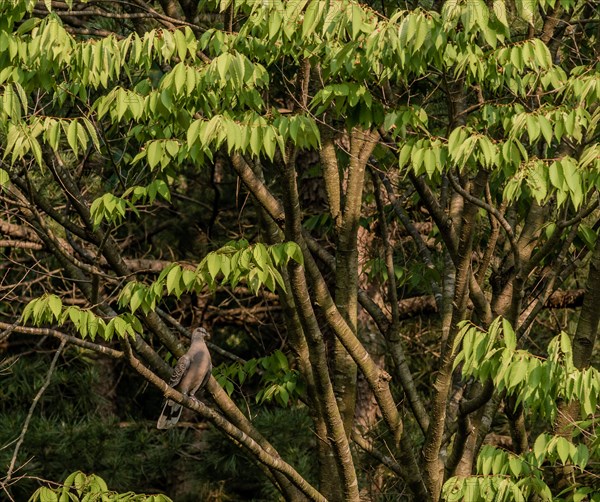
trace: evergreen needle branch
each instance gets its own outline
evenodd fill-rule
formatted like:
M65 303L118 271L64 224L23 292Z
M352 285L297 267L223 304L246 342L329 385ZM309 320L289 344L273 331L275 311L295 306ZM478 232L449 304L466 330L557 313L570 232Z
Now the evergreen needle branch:
M29 426L34 411L39 401L49 385L58 359L66 343L66 340L62 340L60 345L54 356L49 368L45 381L33 400L15 448L8 471L5 478L2 482L3 486L9 483L13 474L18 454L23 442Z
M360 448L382 464L387 468L399 476L403 476L402 468L397 461L389 456L384 454L373 446L373 444L361 436L359 432L353 429L352 434L352 439Z

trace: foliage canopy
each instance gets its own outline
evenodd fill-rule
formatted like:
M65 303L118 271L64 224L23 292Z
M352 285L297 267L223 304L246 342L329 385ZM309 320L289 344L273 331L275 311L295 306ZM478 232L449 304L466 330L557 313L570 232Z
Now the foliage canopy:
M405 4L404 8L342 0L246 1L71 2L4 0L0 2L0 225L6 300L0 310L10 353L18 335L49 335L124 367L210 422L245 451L284 497L295 500L355 500L399 495L426 500L595 500L593 459L598 459L597 413L600 378L592 364L600 311L600 242L597 238L600 177L600 20L597 0L451 0ZM225 359L209 383L210 405L190 399L167 387L171 361L186 351L176 333L205 321L219 334L211 350ZM275 405L307 411L312 421L314 477L285 459L253 423L252 411ZM8 494L18 447L2 487Z

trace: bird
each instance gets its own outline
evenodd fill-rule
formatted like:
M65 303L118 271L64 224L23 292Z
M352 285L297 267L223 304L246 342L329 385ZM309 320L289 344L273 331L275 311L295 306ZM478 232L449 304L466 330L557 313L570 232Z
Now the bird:
M191 344L186 354L180 357L169 382L169 386L177 390L186 396L196 399L195 394L206 385L210 377L212 369L211 357L206 344L205 340L210 339L210 334L204 327L198 327L192 333L191 340ZM174 427L178 422L182 412L182 406L174 401L167 399L164 405L160 416L157 422L157 429L168 429Z

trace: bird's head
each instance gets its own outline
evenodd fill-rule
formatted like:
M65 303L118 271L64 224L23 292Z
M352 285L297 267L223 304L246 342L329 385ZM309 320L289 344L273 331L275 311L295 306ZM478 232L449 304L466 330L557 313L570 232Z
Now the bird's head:
M192 342L196 341L207 340L211 338L210 334L206 329L202 327L198 327L192 332L192 336L191 338Z

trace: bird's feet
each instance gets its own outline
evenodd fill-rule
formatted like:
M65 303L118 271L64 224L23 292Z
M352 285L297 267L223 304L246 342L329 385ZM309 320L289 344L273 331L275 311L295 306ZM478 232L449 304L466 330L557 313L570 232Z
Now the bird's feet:
M197 397L193 396L187 396L195 403L193 404L200 405L201 403L198 399Z

